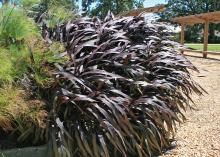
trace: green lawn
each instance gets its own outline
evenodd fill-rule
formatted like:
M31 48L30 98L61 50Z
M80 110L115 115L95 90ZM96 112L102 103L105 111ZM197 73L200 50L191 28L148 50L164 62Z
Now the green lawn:
M208 51L215 51L220 52L220 44L209 44L208 47ZM196 44L192 43L194 44L185 44L185 46L187 46L193 49L198 50L203 50L203 44Z

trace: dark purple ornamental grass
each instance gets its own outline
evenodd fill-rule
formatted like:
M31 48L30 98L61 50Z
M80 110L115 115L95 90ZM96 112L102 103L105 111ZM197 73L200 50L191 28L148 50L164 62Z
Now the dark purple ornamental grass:
M55 125L51 130L51 136L53 140L53 145L56 150L65 152L72 157L144 157L151 156L156 152L161 152L170 146L170 140L175 130L176 124L182 122L185 118L182 112L189 104L190 97L192 93L201 94L202 88L192 79L188 70L198 71L189 60L176 50L176 45L170 38L170 34L165 27L159 24L146 23L142 17L115 17L110 13L103 21L97 18L82 18L74 21L70 21L66 24L52 30L45 29L43 33L46 39L50 39L62 41L65 44L67 52L63 53L61 57L67 57L68 61L64 64L56 64L57 70L55 75L58 88L57 94L53 106L53 117ZM55 151L55 157L59 153Z

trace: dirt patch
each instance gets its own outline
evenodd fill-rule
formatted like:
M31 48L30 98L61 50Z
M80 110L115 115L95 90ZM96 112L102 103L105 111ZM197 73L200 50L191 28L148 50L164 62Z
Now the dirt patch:
M205 94L204 96L192 96L195 101L197 110L195 111L188 111L186 114L187 119L186 123L182 124L179 128L176 135L176 141L177 147L167 152L162 156L169 157L220 157L220 61L213 60L200 58L188 57L192 62L200 71L200 73L193 73L194 79L205 89L206 89L209 95Z
M208 54L207 57L209 59L213 59L220 60L220 52L213 52L217 54L213 55L215 54ZM183 53L186 55L198 57L203 57L203 56L202 52L198 53L186 51L186 52Z

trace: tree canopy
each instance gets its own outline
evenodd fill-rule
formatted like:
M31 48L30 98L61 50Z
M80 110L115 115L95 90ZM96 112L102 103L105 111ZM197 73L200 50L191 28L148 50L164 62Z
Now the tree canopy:
M106 16L108 12L109 11L113 12L115 15L120 13L126 11L137 8L139 8L143 7L143 4L144 0L110 0L112 1L106 0L57 0L0 0L0 3L4 4L11 3L21 4L25 7L30 7L35 6L32 4L39 4L41 5L37 7L38 12L42 12L43 13L54 8L57 8L54 10L58 10L58 14L60 10L66 10L67 13L68 11L69 10L76 10L81 7L84 13L85 11L85 15L90 16L97 16L102 18ZM76 6L79 5L80 7Z
M143 1L145 0L110 0L112 1L106 0L100 0L96 1L92 0L82 0L82 5L83 11L84 11L89 15L102 17L102 18L106 16L108 11L111 10L114 14L118 14L121 12L131 10L131 9L143 7Z

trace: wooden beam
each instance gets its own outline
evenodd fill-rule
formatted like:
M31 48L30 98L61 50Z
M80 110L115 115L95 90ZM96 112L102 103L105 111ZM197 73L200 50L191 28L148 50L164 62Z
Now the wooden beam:
M208 38L209 30L209 22L207 19L204 26L204 42L203 55L204 58L207 58L208 42Z
M160 5L158 6L146 8L141 8L128 11L120 13L118 16L137 16L143 13L150 13L161 12L165 11L166 8L165 5Z
M185 31L184 33L185 29L185 24L182 23L181 26L181 41L180 42L183 47L184 45ZM185 51L181 51L182 55L184 52Z
M185 24L181 24L181 45L184 46L184 38L185 32L184 34L185 28Z
M171 20L171 21L176 22L181 24L182 23L183 23L191 25L199 23L205 23L207 19L210 23L220 23L220 11L215 11L217 12L212 12L199 14L186 16L180 17L176 17L172 19Z

